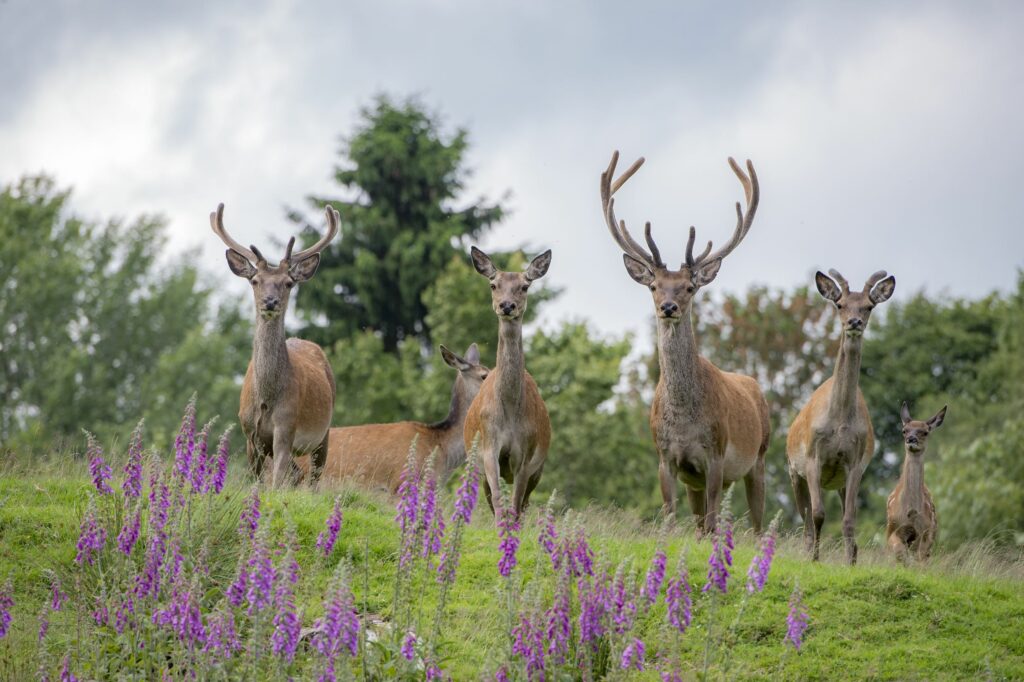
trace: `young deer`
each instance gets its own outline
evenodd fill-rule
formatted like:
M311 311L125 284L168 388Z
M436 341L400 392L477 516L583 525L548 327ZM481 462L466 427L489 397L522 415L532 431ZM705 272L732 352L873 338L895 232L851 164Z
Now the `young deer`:
M276 487L285 484L290 468L294 470L292 456L294 451L311 452L314 481L319 476L328 450L328 432L334 404L335 384L333 373L322 349L314 343L285 336L284 318L292 287L313 277L320 261L320 253L338 233L339 213L329 206L326 210L328 231L316 244L293 254L294 236L289 240L284 258L278 265L271 265L255 246L244 247L230 236L223 225L223 203L209 217L213 231L228 247L226 258L232 273L248 280L252 286L256 313L253 354L244 379L240 399L239 419L246 439L249 462L256 477L261 477L266 454L272 456L271 486Z
M910 551L914 552L919 560L927 560L938 531L938 520L930 492L924 482L924 457L928 436L943 423L946 410L946 405L928 421L912 420L905 401L900 411L905 445L905 459L900 479L887 501L887 524L886 533L888 545L900 562L905 562Z
M549 416L535 381L526 370L522 344L522 322L527 306L527 293L531 283L545 275L551 262L551 250L546 251L535 258L524 273L498 271L489 256L474 246L471 251L475 270L490 280L493 309L499 320L499 334L496 366L484 382L467 415L464 430L464 445L468 449L479 433L478 450L487 480L486 497L493 512L499 493L498 476L513 485L512 502L514 513L518 516L527 505L530 494L540 479L549 448L551 433Z
M722 492L741 477L744 481L754 531L761 532L764 508L765 455L770 437L767 403L754 378L722 371L700 355L691 322L691 302L699 288L713 282L725 257L743 240L750 228L759 202L759 184L751 162L747 161L748 177L730 157L729 164L743 186L747 205L746 214L737 203L737 226L728 244L711 254L711 241L699 256L694 257L695 228L691 226L684 261L676 271L665 264L653 239L649 221L644 228L650 254L631 237L624 222L615 220L613 194L643 165L642 157L612 183L619 154L615 152L600 184L603 211L610 234L622 250L626 271L636 282L651 289L658 326L658 355L660 374L652 405L650 423L659 457L659 478L666 516L676 517L677 478L683 481L699 533L713 531Z
M814 560L818 560L820 535L825 516L823 490L837 490L843 510L843 534L848 564L856 563L857 547L854 536L857 510L857 495L862 476L873 454L874 436L866 404L859 386L862 338L873 308L892 297L896 280L884 271L877 272L868 279L862 291L851 292L847 281L834 269L829 271L835 281L822 273L815 273L816 286L823 297L834 303L838 311L843 333L833 375L814 391L810 399L793 421L788 433L786 450L789 464L789 472L797 506L804 521L806 540Z
M413 421L331 428L326 466L321 480L326 484L335 484L344 479L351 479L367 488L383 488L394 494L398 489L412 439L417 437L417 457L420 468L435 448L440 452L433 463L438 482L443 484L457 468L465 462L467 453L463 439L463 427L468 409L488 374L488 368L481 364L478 347L474 342L462 358L441 345L440 349L444 361L457 371L451 394L451 401L448 416L440 422L429 424ZM309 469L308 457L296 461L304 475Z

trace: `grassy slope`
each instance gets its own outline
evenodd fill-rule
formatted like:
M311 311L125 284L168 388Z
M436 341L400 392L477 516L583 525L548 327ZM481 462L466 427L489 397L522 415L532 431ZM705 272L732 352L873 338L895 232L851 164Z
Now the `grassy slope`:
M805 561L795 539L784 539L765 593L751 600L731 644L724 645L718 666L728 660L729 673L741 678L782 676L791 679L933 679L1024 678L1024 566L1001 563L982 552L942 557L926 570L897 568L870 549L862 551L863 564L852 569L838 564L838 551L816 566ZM0 580L12 575L16 594L13 630L0 644L0 677L34 673L36 618L47 592L43 568L70 567L88 483L78 472L0 477ZM502 586L495 570L497 551L490 515L485 505L468 531L459 577L449 602L447 668L456 680L473 679L505 649ZM355 595L368 612L386 617L391 608L397 534L389 501L377 497L351 493L341 538L331 562L347 555L361 568L364 553L370 557L366 571L359 568L353 579ZM300 595L308 621L322 613L320 600L333 566L317 560L310 550L332 504L331 495L295 491L266 497L265 509L275 509L278 526L286 515L296 523L303 546L304 593ZM585 515L592 546L614 563L631 555L637 567L646 568L657 542L656 530L621 513L591 509ZM812 617L803 652L783 654L787 602L794 579L799 581ZM680 550L689 550L689 569L696 583L704 576L708 545L693 543L689 529L680 529L668 544L670 571ZM685 660L697 670L703 655L708 605L696 604L697 619L684 638ZM548 569L537 565L536 530L531 517L521 550L520 578ZM51 631L51 648L73 643L74 626L56 616ZM715 627L726 627L735 619L741 582L735 581ZM736 553L737 572L744 572L753 552L752 540L740 537ZM639 626L647 637L658 633L660 609ZM434 590L429 588L419 608L429 622ZM235 547L225 547L225 562L233 566ZM636 679L657 679L651 671Z

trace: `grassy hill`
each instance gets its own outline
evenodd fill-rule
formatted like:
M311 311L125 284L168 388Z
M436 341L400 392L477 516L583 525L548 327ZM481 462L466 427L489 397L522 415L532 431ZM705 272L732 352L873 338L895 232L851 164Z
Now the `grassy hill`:
M808 563L793 529L784 529L765 591L748 598L739 621L746 569L756 550L756 541L739 525L729 593L714 599L701 593L711 542L695 542L691 526L663 529L619 511L591 508L561 518L559 528L564 533L580 523L597 555L614 572L624 559L640 584L658 546L666 549L670 574L683 550L694 589L694 620L682 638L682 679L699 679L703 673L709 620L715 613L708 669L710 679L1024 679L1024 564L1019 557L1003 558L982 544L939 555L929 566L897 567L878 548L862 547L860 566L843 566L837 544L831 545L820 564ZM42 660L53 678L66 652L80 679L131 676L132 664L118 649L119 638L90 624L83 608L50 613L50 630L41 647L37 645L38 619L51 594L48 570L56 571L68 593L111 577L117 557L101 558L98 568L75 565L76 543L92 486L81 465L66 463L32 470L9 467L0 476L0 583L11 577L15 602L11 630L0 642L0 679L33 679ZM262 513L276 539L292 524L297 535L301 578L295 592L305 626L324 613L324 595L338 560L351 561L349 579L363 626L384 639L395 614L395 576L400 539L392 500L373 494L345 490L344 520L337 547L326 560L313 547L335 500L333 494L297 490L279 493L262 492ZM466 526L459 575L448 596L439 655L444 672L456 681L491 676L509 654L509 590L516 604L548 605L555 582L550 561L536 540L543 508L537 503L524 520L518 565L508 583L497 574L498 545L492 517L482 497L471 525ZM229 583L244 543L234 531L250 488L238 479L217 500L189 507L188 535L180 541L202 554L211 585ZM664 604L660 600L649 612L638 615L635 633L647 642L647 671L625 673L612 661L609 679L657 679L657 658L667 647ZM425 634L433 621L439 592L435 579L421 567L412 575L406 618ZM784 644L789 596L798 582L811 621L799 653ZM298 679L313 678L315 653L304 639L291 672ZM283 679L284 671L268 663L253 669L257 678ZM224 668L224 678L253 677L237 668ZM381 647L374 660L382 671L388 652ZM350 670L360 679L363 663L357 660ZM203 598L209 604L220 598L210 591ZM451 510L451 495L444 495L444 510ZM185 669L168 664L175 677Z

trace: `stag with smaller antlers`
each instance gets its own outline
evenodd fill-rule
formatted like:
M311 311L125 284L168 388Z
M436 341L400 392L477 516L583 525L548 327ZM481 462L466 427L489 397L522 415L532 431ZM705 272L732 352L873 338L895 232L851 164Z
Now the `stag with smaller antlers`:
M611 235L622 250L626 270L633 280L651 290L658 326L658 356L660 375L651 409L650 423L659 457L659 476L665 515L675 518L678 480L683 482L699 533L713 531L722 494L732 483L743 478L754 531L761 533L764 509L765 455L770 437L767 403L754 378L722 371L700 355L691 320L691 303L698 289L713 282L723 261L749 233L759 200L759 183L751 161L747 160L747 175L731 157L728 161L745 191L746 211L736 203L737 223L729 243L713 253L711 241L697 257L692 254L697 232L691 226L684 260L677 271L667 267L653 238L649 221L645 226L645 239L651 252L644 249L615 216L613 194L643 165L642 157L613 182L618 155L615 151L600 184L603 213Z
M311 247L293 253L295 238L289 239L284 258L276 265L271 265L255 246L244 247L230 236L223 224L223 205L209 216L213 231L228 247L225 255L230 269L235 275L247 279L252 286L256 316L253 352L242 386L239 417L246 440L247 452L251 468L258 480L262 476L265 456L272 456L271 486L278 487L295 478L298 472L293 461L293 452L311 453L313 481L317 480L326 459L329 429L334 407L335 385L333 372L322 348L311 342L285 336L284 317L293 287L313 277L319 264L321 251L327 247L339 230L339 214L332 207L326 207L328 232Z
M848 563L855 564L857 556L857 545L854 537L857 509L857 496L861 479L874 452L874 435L865 400L859 386L862 338L873 308L892 297L896 279L883 271L875 272L867 281L862 291L850 291L847 280L834 269L829 271L832 279L819 271L815 275L816 286L821 295L836 306L843 333L833 375L814 391L810 399L793 421L787 436L786 448L791 481L797 506L804 521L806 540L814 560L818 560L820 536L825 517L823 490L837 490L843 510L842 530Z
M887 544L901 563L906 562L909 553L913 552L920 561L928 560L938 532L937 513L929 490L924 482L924 456L929 435L943 423L946 412L946 406L927 421L912 420L906 401L900 411L905 449L905 459L900 479L887 501Z
M527 294L531 284L545 275L551 262L551 250L546 251L532 260L525 272L498 271L487 254L474 246L471 250L473 265L478 272L489 280L493 307L499 321L499 333L496 365L484 381L466 416L464 431L464 445L468 452L475 438L479 437L478 450L486 479L485 494L491 509L495 511L495 501L500 499L499 477L513 486L511 505L517 518L528 503L530 494L540 480L550 446L551 430L548 412L535 381L526 370L522 340L522 324L527 306Z

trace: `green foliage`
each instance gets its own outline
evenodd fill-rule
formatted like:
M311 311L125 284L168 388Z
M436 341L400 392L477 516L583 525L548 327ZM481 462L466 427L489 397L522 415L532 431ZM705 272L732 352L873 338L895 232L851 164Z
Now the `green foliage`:
M88 224L66 213L67 191L58 189L50 178L30 176L0 190L0 268L5 278L0 299L0 348L4 352L0 373L0 398L3 402L0 436L6 444L38 447L55 439L78 438L82 427L106 434L147 414L153 418L153 428L172 428L165 416L176 412L192 392L211 387L211 398L226 417L236 412L238 379L244 367L247 343L236 310L226 307L218 313L212 306L211 287L203 285L188 255L161 268L156 261L165 246L164 224L161 218L144 216L128 223L113 220L102 225ZM160 407L178 405L170 412Z
M305 286L297 308L306 325L302 335L323 344L354 335L357 331L369 329L380 334L385 351L396 354L400 340L412 337L429 346L432 336L423 295L455 254L463 252L466 238L477 238L503 217L503 207L481 201L456 209L468 172L462 165L468 144L466 130L458 129L451 135L442 134L440 117L430 113L414 99L398 103L382 95L369 107L362 110L362 123L344 147L342 165L335 170L335 179L346 192L347 199L311 197L309 202L318 209L329 203L341 210L342 234L322 255L318 276ZM293 211L292 220L303 220Z

